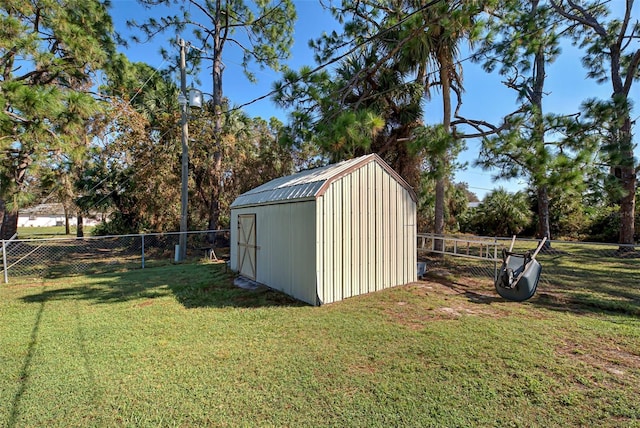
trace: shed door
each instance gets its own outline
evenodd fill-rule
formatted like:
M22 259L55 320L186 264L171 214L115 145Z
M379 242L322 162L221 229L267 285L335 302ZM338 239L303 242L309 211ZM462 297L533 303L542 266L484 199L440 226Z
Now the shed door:
M238 269L241 275L254 280L256 279L256 214L239 214L238 219Z

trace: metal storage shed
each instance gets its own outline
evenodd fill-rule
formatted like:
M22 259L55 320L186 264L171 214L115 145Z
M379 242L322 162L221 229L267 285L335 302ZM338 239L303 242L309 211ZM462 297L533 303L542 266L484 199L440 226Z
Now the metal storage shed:
M375 153L350 160L302 172L273 180L239 196L231 205L231 243L230 266L241 275L313 305L319 305L338 301L350 297L416 281L416 196L410 186L387 164Z

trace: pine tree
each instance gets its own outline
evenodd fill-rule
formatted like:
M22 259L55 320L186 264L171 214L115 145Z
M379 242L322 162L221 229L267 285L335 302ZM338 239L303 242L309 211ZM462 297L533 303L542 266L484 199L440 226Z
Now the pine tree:
M484 168L498 167L497 178L525 178L536 193L538 217L537 236L551 238L550 213L550 200L555 192L579 192L583 179L582 171L592 159L596 141L587 134L576 132L578 127L574 115L562 116L546 113L543 107L545 82L547 77L547 67L555 61L561 53L558 27L561 21L549 5L537 0L513 0L504 2L493 14L488 27L490 31L476 56L488 73L497 70L505 78L504 84L515 91L520 107L518 111L507 116L501 132L484 139L478 162Z
M576 44L585 50L583 64L587 69L587 76L601 83L610 81L612 89L611 99L605 101L591 100L585 104L590 112L605 129L606 137L602 146L610 171L610 180L617 185L620 218L619 244L623 244L619 249L624 250L630 248L624 245L634 244L635 222L635 198L638 168L634 156L634 147L631 116L631 89L634 82L640 79L640 21L632 16L634 0L625 0L623 18L610 18L611 13L606 2L592 1L551 0L554 9L571 23L570 30Z
M95 73L103 68L114 51L111 20L105 4L96 0L38 1L15 0L1 2L0 7L0 84L0 154L0 218L2 222L0 233L5 240L16 232L18 210L30 200L26 185L34 170L60 160L59 155L86 144L85 123L100 106L91 93L94 86L92 79Z

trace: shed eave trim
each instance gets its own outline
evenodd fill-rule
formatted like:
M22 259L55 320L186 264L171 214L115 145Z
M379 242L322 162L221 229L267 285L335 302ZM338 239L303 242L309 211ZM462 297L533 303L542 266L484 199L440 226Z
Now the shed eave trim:
M274 205L290 203L296 203L307 202L316 200L316 196L311 196L309 197L292 199L272 200L261 202L234 205L232 204L230 208L235 209L245 208L258 207L270 205Z

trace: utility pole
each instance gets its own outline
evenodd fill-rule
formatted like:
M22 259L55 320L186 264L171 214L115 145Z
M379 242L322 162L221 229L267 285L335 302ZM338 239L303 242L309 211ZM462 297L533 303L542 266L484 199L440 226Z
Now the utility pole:
M182 133L181 138L182 148L181 201L180 236L179 237L179 254L178 261L183 262L186 258L187 237L188 199L188 117L187 115L188 103L186 83L186 55L185 50L186 48L184 39L180 39L179 43L180 47L180 75L181 81L179 103L181 106L181 117Z

